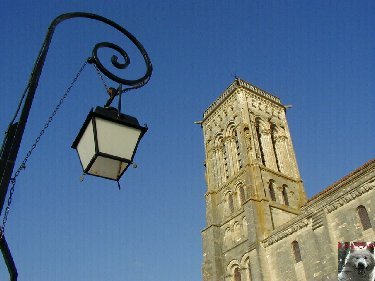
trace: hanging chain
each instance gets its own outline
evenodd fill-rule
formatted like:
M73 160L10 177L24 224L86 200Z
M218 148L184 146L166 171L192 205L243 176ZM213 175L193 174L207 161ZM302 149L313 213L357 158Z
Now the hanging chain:
M101 71L99 70L95 63L92 63L95 68L98 75L102 81L104 86L106 90L107 93L109 89L107 84L106 83Z
M22 170L26 168L26 164L34 149L35 149L41 138L44 135L45 131L49 126L57 112L70 92L75 83L78 79L88 62L84 62L77 74L67 89L64 94L60 99L57 105L45 124L43 128L40 132L38 137L35 140L31 148L15 173L13 179L12 177L10 181L12 185L10 189L9 196L7 202L7 206L5 210L4 215L0 229L0 240L3 238L6 225L14 192L15 188L16 180Z

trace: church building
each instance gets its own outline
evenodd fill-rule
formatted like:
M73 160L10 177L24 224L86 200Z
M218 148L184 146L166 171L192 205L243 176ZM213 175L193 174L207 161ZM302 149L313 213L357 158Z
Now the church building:
M277 97L243 80L237 78L204 113L202 124L205 148L205 162L207 191L205 195L206 205L206 226L202 232L203 246L203 281L288 281L337 280L338 264L338 241L375 241L375 158L311 198L307 198L299 171L286 116L286 108Z

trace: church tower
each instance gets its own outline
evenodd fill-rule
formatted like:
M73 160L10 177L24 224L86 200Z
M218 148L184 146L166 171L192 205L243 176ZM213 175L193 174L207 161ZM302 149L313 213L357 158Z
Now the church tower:
M205 147L205 159L207 191L205 195L206 203L206 228L202 231L203 247L203 264L202 268L204 281L264 281L271 280L268 268L267 255L261 243L274 229L299 215L301 207L307 200L302 181L300 176L285 114L286 110L280 99L249 83L237 78L204 113L202 124Z

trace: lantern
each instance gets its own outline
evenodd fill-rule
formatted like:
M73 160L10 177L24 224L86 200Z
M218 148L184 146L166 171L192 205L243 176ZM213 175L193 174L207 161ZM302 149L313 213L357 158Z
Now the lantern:
M104 178L118 181L123 174L132 163L139 143L141 139L146 132L148 128L141 126L136 118L131 116L119 113L117 109L97 107L93 110L88 115L78 135L72 145L72 148L76 149L82 165L84 173Z

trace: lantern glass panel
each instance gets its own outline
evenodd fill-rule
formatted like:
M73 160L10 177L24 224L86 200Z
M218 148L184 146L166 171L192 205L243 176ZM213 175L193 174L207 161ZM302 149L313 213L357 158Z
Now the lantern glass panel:
M116 180L120 177L129 164L129 163L122 162L118 160L107 158L102 156L98 156L95 160L95 161L92 165L87 173L93 175L111 179Z
M96 151L95 150L95 145L94 134L92 122L91 120L90 122L86 128L77 146L77 151L80 158L83 169L85 170L90 163L90 162L95 155Z
M131 160L139 138L141 133L141 130L121 124L108 121L99 117L95 118L96 125L96 129L98 145L98 151L101 153L112 155L117 157L126 159Z

